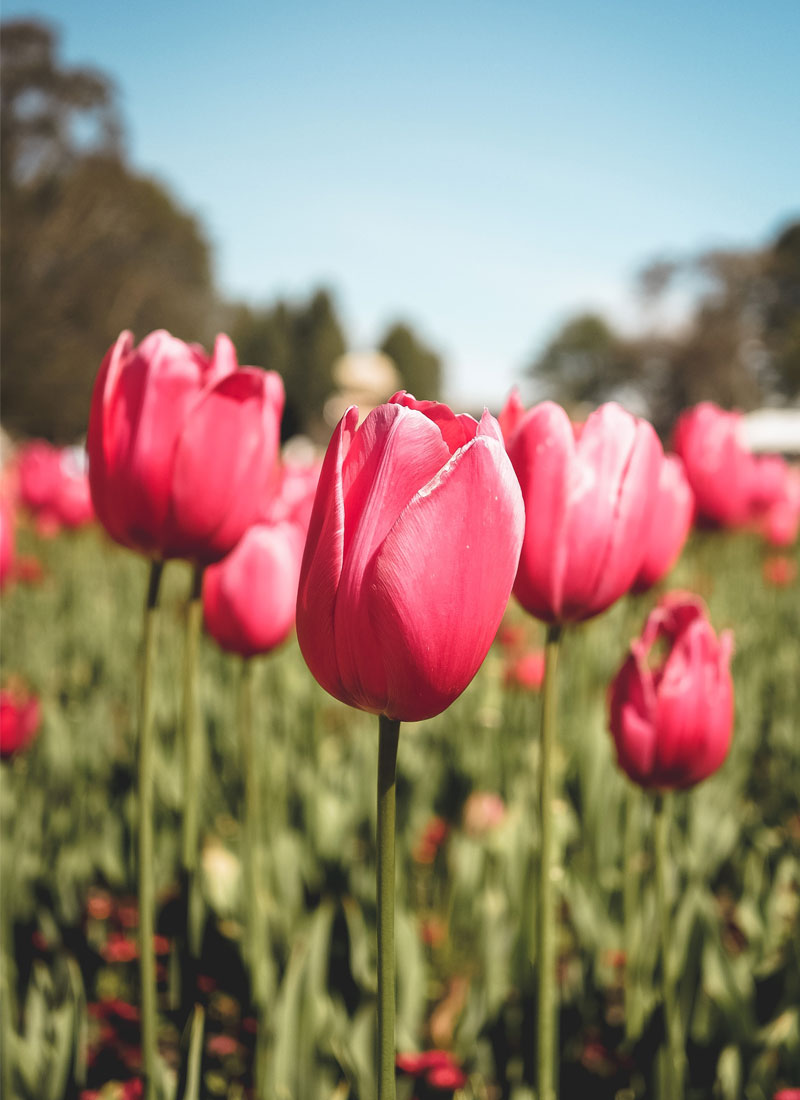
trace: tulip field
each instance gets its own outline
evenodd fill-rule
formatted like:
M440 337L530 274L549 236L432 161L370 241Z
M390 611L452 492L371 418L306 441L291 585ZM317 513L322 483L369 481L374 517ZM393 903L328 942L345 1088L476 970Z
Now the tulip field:
M153 677L155 736L154 846L159 1090L163 1096L247 1097L259 1076L261 1095L279 1100L376 1097L376 718L332 699L310 676L293 635L279 650L248 661L222 652L207 634L200 639L196 690L200 747L198 921L202 942L195 978L204 1027L193 1028L185 1013L180 855L185 771L181 749L186 603L193 581L188 565L170 561L164 570ZM35 1099L141 1096L137 876L137 740L146 560L114 544L95 526L47 537L23 519L17 526L18 580L3 593L2 656L4 690L40 701L38 725L28 744L2 763L3 1095ZM512 601L488 656L465 693L437 718L402 724L398 750L395 894L397 1089L399 1099L531 1100L535 1093L537 865L541 846L536 801L541 715L540 664L545 629ZM702 596L716 631L732 630L735 721L728 759L709 779L668 799L669 959L685 1049L687 1098L767 1100L800 1084L800 605L796 548L777 556L749 532L694 533L667 583ZM559 1094L565 1098L666 1098L652 797L619 771L609 730L608 688L656 599L652 593L619 599L604 615L565 631L560 658L553 829ZM243 701L250 701L254 744L248 765L240 738ZM253 776L259 809L257 829L245 824L245 784ZM255 914L249 913L248 867L254 868Z

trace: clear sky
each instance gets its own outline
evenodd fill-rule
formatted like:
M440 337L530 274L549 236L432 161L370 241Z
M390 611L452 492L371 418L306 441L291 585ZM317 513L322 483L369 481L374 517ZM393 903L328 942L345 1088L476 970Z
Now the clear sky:
M217 280L225 292L257 302L303 295L321 283L334 289L354 346L370 346L390 319L407 316L445 357L448 394L454 403L500 403L526 363L570 311L587 306L605 308L624 323L633 317L632 276L646 260L716 245L757 245L800 208L800 4L795 0L683 0L653 5L642 0L388 3L183 0L3 0L3 17L41 15L61 27L61 57L68 64L92 64L112 75L118 84L133 167L158 176L203 222L214 246Z

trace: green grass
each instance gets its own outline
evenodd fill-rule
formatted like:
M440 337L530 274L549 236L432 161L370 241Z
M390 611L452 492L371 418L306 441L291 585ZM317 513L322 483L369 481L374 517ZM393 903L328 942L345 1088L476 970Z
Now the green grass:
M112 926L86 918L88 891L100 886L117 899L134 893L136 707L146 564L90 531L45 542L23 530L20 549L40 555L47 572L41 586L11 588L3 597L2 662L4 681L18 675L42 698L43 728L29 752L2 766L3 904L15 936L15 985L21 1008L14 1053L21 1096L78 1095L85 1041L83 997L135 999L135 963L110 963L97 954ZM733 628L736 720L732 752L717 776L675 799L672 835L673 960L689 1052L690 1097L769 1099L777 1085L800 1085L800 604L797 587L769 588L762 579L763 546L750 536L695 536L670 583L703 594L716 629ZM538 847L535 806L539 699L503 687L504 655L495 645L474 683L444 716L401 729L398 763L398 1048L403 1049L450 1047L469 1075L468 1098L532 1096L535 878ZM294 643L256 663L256 730L263 829L259 849L264 949L256 982L268 1000L267 1075L271 1096L294 1100L374 1096L375 990L375 803L377 720L337 704L314 683ZM606 719L606 688L654 600L624 600L598 620L566 633L561 666L557 813L562 1097L659 1097L660 1016L650 802L617 771ZM243 789L236 721L239 664L202 639L200 686L208 767L201 801L206 905L209 1036L232 1037L239 1046L207 1048L201 1069L207 1094L235 1097L249 1079L252 1039L240 1021L252 1012L241 960L240 854ZM187 566L167 566L159 632L156 708L158 743L155 871L162 932L170 936L180 843L181 757L178 741ZM466 835L460 818L470 790L499 791L508 806L505 822L482 838ZM171 962L160 995L164 1060L178 1059ZM413 858L420 837L434 813L449 821L450 832L431 864ZM622 914L626 870L638 910L626 933ZM626 1038L623 953L634 982ZM512 607L536 644L543 629ZM102 1046L92 1024L90 1054ZM99 1084L96 1061L87 1082ZM626 856L626 814L632 815Z

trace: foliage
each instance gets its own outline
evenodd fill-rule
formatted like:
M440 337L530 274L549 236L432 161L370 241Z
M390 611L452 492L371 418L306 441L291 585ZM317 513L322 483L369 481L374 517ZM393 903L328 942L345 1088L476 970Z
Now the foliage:
M282 429L286 438L303 431L312 434L321 426L325 402L334 390L332 367L337 358L345 352L345 335L331 295L326 289L317 289L306 302L294 304L283 301L257 309L243 304L230 308L230 335L238 351L240 362L275 370L282 376L286 393L286 408ZM330 430L322 428L323 435Z
M748 250L710 251L682 260L656 260L641 271L638 284L645 304L653 307L672 289L688 297L692 305L686 322L668 329L646 329L638 336L622 336L609 321L592 313L569 318L527 369L544 394L567 405L592 404L620 396L641 409L662 432L669 428L681 409L707 399L727 407L752 408L766 401L792 401L800 395L800 222L792 222L764 246Z
M88 531L47 543L22 530L20 550L41 554L48 574L39 588L14 587L4 598L3 668L24 677L42 697L45 725L29 753L2 769L3 880L17 945L17 995L25 1018L22 1096L35 1096L41 1079L80 1075L84 990L93 1007L134 997L135 962L108 959L109 922L87 912L87 897L101 887L121 903L132 892L136 685L131 663L139 649L146 564ZM737 718L731 755L717 776L675 801L672 835L675 970L688 1040L691 1098L769 1100L775 1087L800 1081L800 825L797 814L800 604L761 582L762 547L750 535L696 535L671 582L704 594L716 629L734 628ZM398 1042L401 1049L449 1046L471 1076L465 1096L529 1097L533 1065L534 944L538 696L504 688L505 654L498 643L472 686L444 716L402 728L398 764ZM264 951L257 982L269 995L268 1094L310 1100L334 1094L371 1097L375 1006L375 823L376 721L333 702L312 681L294 644L258 664L257 729L264 831L259 849ZM561 1086L563 1096L659 1097L657 1049L663 1024L657 1002L651 805L616 769L606 720L605 689L652 601L641 596L566 634L562 665L557 836L560 853ZM240 874L242 783L235 715L240 666L205 640L201 651L201 695L209 761L202 798L207 926L204 960L209 1034L202 1069L209 1093L234 1096L248 1076L253 1044L248 1032L250 986L242 963ZM159 641L156 875L162 936L172 937L182 778L178 735L186 566L168 566ZM462 811L470 790L499 792L508 807L504 821L482 833L466 829ZM162 1050L178 1057L167 961L161 989ZM420 845L435 814L447 824L435 845ZM625 966L635 978L626 1040ZM534 643L540 630L517 610L511 613ZM87 1083L109 1072L109 1061L92 1061ZM640 906L625 928L626 886Z
M190 339L205 341L214 336L209 313L213 302L209 248L195 219L180 209L160 184L129 171L122 154L121 126L110 81L89 69L66 69L57 61L54 33L42 24L30 21L4 24L2 42L2 183L3 221L0 249L2 268L2 395L4 423L17 431L71 442L83 432L93 381L105 351L123 328L132 328L137 337L163 326Z
M395 322L388 329L379 345L380 350L392 359L401 377L403 388L420 400L440 400L442 395L442 364L439 355L425 344L407 322Z

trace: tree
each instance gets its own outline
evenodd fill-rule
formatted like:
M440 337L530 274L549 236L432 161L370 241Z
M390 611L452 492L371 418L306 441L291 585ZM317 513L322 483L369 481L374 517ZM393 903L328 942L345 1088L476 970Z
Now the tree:
M535 361L528 367L528 372L538 383L544 395L567 406L586 405L593 406L618 396L620 390L635 383L639 379L640 369L635 350L612 327L605 319L595 313L584 313L568 320L558 331Z
M53 33L37 23L12 23L4 28L2 47L3 166L2 171L3 221L0 242L2 270L2 397L4 422L14 430L68 442L85 432L93 382L104 353L122 329L132 328L137 338L160 326L186 339L208 341L213 335L213 296L209 248L195 219L181 210L160 185L127 170L119 146L121 132L109 80L88 70L62 70L55 59Z
M390 326L379 345L381 351L392 359L401 377L404 388L420 400L440 400L442 379L442 363L438 354L426 345L414 332L409 324L397 321Z
M282 301L258 309L242 304L231 307L229 323L232 338L239 352L240 361L276 371L282 376L286 392L286 407L282 428L284 438L302 432L327 437L328 429L322 427L324 405L334 388L332 369L334 362L346 350L345 335L330 292L318 288L306 303L292 304Z

